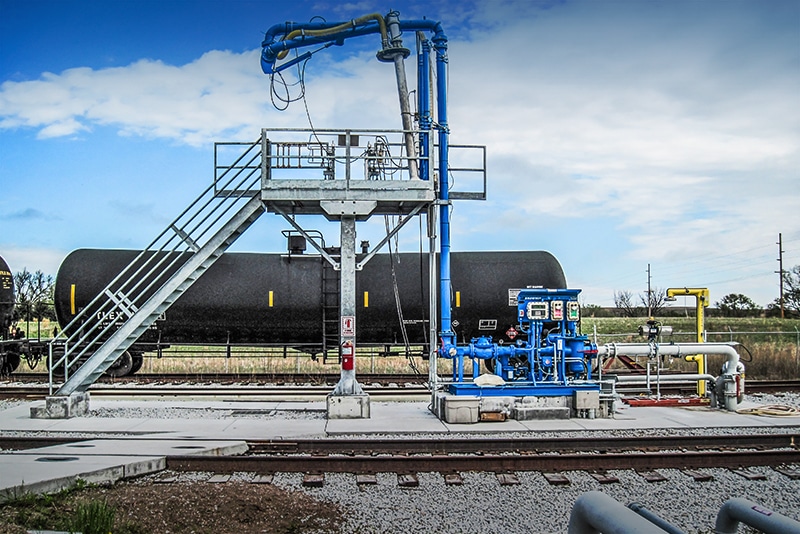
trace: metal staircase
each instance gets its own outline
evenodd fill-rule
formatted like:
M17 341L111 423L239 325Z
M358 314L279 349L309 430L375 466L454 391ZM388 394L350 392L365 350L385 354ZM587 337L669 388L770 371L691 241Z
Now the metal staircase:
M215 181L187 208L93 300L85 306L50 344L50 393L54 390L54 372L63 374L64 381L55 392L56 397L85 391L180 297L265 210L261 197L261 139L245 146L245 151L228 166L215 165Z

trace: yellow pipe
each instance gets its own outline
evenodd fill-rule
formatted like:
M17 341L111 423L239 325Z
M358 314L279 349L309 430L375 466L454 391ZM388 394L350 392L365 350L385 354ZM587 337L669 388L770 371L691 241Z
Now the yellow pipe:
M306 30L300 29L294 30L285 36L282 40L288 41L300 36L320 37L355 27L370 20L375 20L378 22L383 46L385 49L388 45L388 36L385 22L382 16L378 13L374 13L359 17L348 22L330 28L319 30ZM277 59L283 59L288 54L288 50L283 50L277 54Z
M704 308L709 306L710 302L710 296L708 288L669 288L666 292L667 298L672 299L678 296L691 296L695 298L696 308L696 334L698 343L705 343L704 334L705 329L704 322ZM706 360L705 355L700 354L686 356L685 361L697 362L697 374L706 374ZM706 392L705 381L698 381L697 388L698 395L705 396Z

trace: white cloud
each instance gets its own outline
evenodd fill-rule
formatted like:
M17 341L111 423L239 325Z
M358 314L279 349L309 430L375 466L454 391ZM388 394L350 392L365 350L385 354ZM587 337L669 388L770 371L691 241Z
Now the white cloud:
M55 276L62 261L66 254L64 250L46 248L6 247L0 250L0 254L4 259L14 273L19 272L26 268L30 271L35 271L40 270L46 274Z
M71 135L91 129L93 125L109 125L119 128L121 134L170 139L195 146L248 129L255 131L267 121L267 78L258 72L258 53L254 51L241 54L212 50L190 64L172 67L159 61L141 60L128 66L96 70L88 68L69 69L59 74L45 73L39 80L22 82L4 82L0 88L0 128L40 127L39 134L42 138Z
M443 13L443 20L464 22L450 43L449 120L454 142L488 144L490 198L493 208L460 202L457 214L492 213L491 224L501 230L530 226L534 237L537 221L584 222L589 229L597 219L611 219L620 239L609 255L622 255L626 261L675 261L698 254L751 248L780 231L798 232L800 148L800 83L796 27L782 28L781 4L764 7L755 3L527 2L477 2ZM269 105L269 79L258 69L258 52L210 51L191 63L176 66L149 59L110 69L77 68L25 82L6 82L0 86L0 128L35 128L41 138L83 135L98 126L114 126L120 133L204 147L214 140L252 139L261 127L307 127L307 120L302 101L280 114ZM379 63L360 46L351 49L335 47L315 55L305 68L308 109L316 127L399 128L397 96L392 66ZM345 10L369 11L367 2L340 5ZM414 61L407 61L409 85L414 86ZM473 225L453 230L464 235L477 233ZM517 247L537 248L529 235Z

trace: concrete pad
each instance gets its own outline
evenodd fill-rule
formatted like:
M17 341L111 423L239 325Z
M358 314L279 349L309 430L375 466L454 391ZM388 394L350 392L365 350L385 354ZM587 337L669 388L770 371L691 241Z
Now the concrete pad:
M520 405L512 407L511 418L519 421L532 420L560 419L565 420L570 418L570 409L566 407L541 407L533 406Z
M277 439L311 437L325 437L326 419L270 420L244 419L231 422L230 418L223 434L216 434L216 436L223 436L234 439ZM197 429L194 434L203 437L213 438L210 434L203 434L203 429Z
M30 404L25 404L6 409L0 412L0 430L4 430L15 431L19 430L30 431L49 430L57 426L63 422L62 420L36 419L30 419L30 411L32 406L43 406L45 401L37 401Z
M150 439L109 439L105 440L91 440L0 454L0 502L29 493L48 493L71 487L81 480L91 483L110 483L121 479L144 475L165 469L167 455L225 455L242 454L248 450L244 441L213 441Z
M26 494L56 492L73 486L80 480L95 484L114 482L121 479L160 471L166 467L165 457L131 456L80 456L23 454L0 454L0 471L3 475L0 481L0 503Z
M522 423L523 422L510 419L500 422L481 422L474 424L459 424L443 423L449 432L465 432L484 433L507 432L524 432L528 430Z
M190 440L156 439L103 439L101 440L91 440L26 450L18 451L13 455L58 456L113 456L117 455L126 456L160 456L179 455L222 456L243 454L249 449L244 441L212 441Z
M327 407L327 415L328 419L366 419L370 418L370 396L365 394L357 395L335 395L331 394L326 397Z
M328 420L325 429L328 434L377 433L441 432L448 432L445 424L429 411L427 402L371 402L371 419Z
M68 395L54 396L46 396L44 406L40 405L32 406L30 410L30 417L36 419L66 419L85 415L89 410L90 393L86 392L81 392Z
M103 435L111 433L155 439L234 440L259 439L286 439L360 433L436 433L459 432L486 434L498 432L528 432L576 430L628 430L660 428L756 427L791 427L800 425L800 418L748 415L703 407L646 407L626 408L614 414L613 418L520 421L482 422L471 424L451 424L441 421L429 409L429 401L399 402L371 402L371 419L325 420L326 401L187 401L178 399L156 400L118 400L92 399L92 409L126 408L135 414L138 407L147 415L148 409L165 407L228 410L234 414L218 418L176 417L160 419L145 416L139 417L76 417L65 420L47 420L29 419L30 403L0 411L0 432L82 433ZM749 403L740 405L744 408L759 405ZM246 412L253 412L257 417L249 417Z

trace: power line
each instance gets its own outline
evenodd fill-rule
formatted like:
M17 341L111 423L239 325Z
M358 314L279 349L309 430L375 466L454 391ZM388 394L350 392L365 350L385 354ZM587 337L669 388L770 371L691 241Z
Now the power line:
M784 252L782 242L782 235L783 234L779 233L778 248L778 253L779 271L776 272L779 274L779 298L781 314L781 319L785 318L784 311L784 295L783 288L784 284L783 255Z

